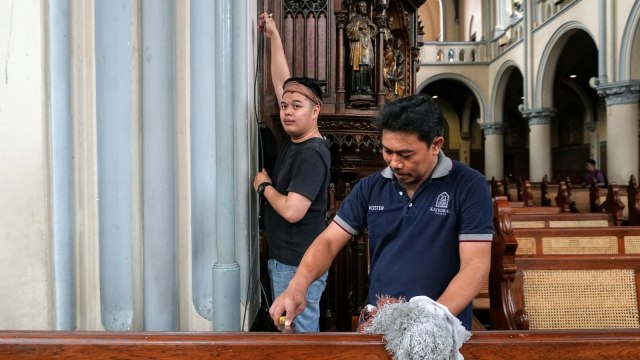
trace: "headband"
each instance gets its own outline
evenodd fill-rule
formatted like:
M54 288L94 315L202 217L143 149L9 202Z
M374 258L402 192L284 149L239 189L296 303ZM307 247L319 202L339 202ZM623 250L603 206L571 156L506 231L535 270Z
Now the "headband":
M311 101L317 105L321 105L322 101L311 89L304 85L298 82L294 81L290 81L285 84L284 87L283 95L288 92L297 92L311 100Z

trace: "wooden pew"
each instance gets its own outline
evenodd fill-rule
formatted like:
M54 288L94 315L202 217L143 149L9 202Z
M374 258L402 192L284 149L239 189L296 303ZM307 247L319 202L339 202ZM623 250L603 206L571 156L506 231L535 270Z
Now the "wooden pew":
M511 227L510 213L507 209L508 203L505 198L496 198L494 202L494 226L495 235L492 247L492 260L489 284L491 329L523 330L531 329L608 328L624 327L640 328L640 292L637 287L640 282L640 252L629 253L573 255L569 254L549 255L545 254L517 255L518 242L515 235L519 232ZM613 232L619 228L611 228Z
M640 227L624 226L626 227L595 227L587 228L583 227L569 228L514 228L513 232L518 243L516 255L524 255L597 254L635 255L640 253Z
M55 332L33 331L0 331L0 358L17 360L52 359L76 360L83 359L179 359L192 360L209 359L228 360L259 359L303 359L307 360L328 359L392 359L385 349L382 336L351 333L286 334L280 333L194 333L128 332ZM585 360L608 359L624 360L640 358L640 331L636 329L593 331L487 331L475 332L460 350L465 359L492 360L542 359L553 360L581 359Z
M540 206L512 206L513 202L509 202L509 210L510 214L548 214L546 215L553 214L560 214L562 210L558 207Z
M513 208L509 210L511 217L511 223L513 228L562 228L585 227L601 227L612 226L616 224L614 218L611 214L603 213L548 213L544 214L540 213L524 213L518 212L521 208Z
M561 207L535 206L512 207L513 202L508 202L508 206L503 210L509 212L511 216L511 225L513 229L554 228L581 228L604 227L616 225L614 218L611 214L603 213L569 213L561 212ZM490 307L489 286L487 278L487 282L480 292L473 300L473 306L477 313L484 311L488 311ZM519 248L519 252L535 250L535 241L526 238L524 242Z

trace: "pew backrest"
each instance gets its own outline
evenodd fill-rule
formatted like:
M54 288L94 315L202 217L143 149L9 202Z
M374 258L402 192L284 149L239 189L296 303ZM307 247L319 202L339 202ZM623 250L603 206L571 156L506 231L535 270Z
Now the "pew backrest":
M512 208L510 219L513 228L551 228L590 227L599 227L614 226L615 222L612 214L602 213L548 213L544 214L526 213L513 212Z
M512 229L507 199L497 197L494 201L494 241L492 245L492 260L489 284L491 329L575 329L608 328L640 328L638 311L640 307L638 285L640 281L640 253L633 248L637 242L637 230L628 232L612 227L611 231L620 231L615 240L616 251L594 251L589 241L580 241L578 235L559 241L564 245L572 241L591 249L588 254L574 254L570 251L556 251L550 254L543 250L555 247L544 243L544 234L539 236L540 240L536 240L535 253L517 256L519 229ZM537 230L554 236L574 230L568 229L543 229ZM628 242L620 239L626 235L633 237ZM590 234L580 229L573 229L581 234Z
M640 227L630 226L620 227L611 226L607 227L596 227L586 228L582 227L562 228L514 228L513 232L519 244L515 255L604 255L608 254L623 255L640 255Z

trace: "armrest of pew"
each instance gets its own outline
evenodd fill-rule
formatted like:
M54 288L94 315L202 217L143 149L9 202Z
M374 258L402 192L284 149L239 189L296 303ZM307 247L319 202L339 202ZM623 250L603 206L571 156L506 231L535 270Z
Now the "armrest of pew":
M285 334L277 333L200 333L116 332L0 331L0 358L17 360L54 359L76 360L85 359L171 359L194 360L208 359L227 360L292 358L309 360L326 359L391 359L385 348L383 336L348 333ZM465 359L491 360L544 359L550 360L581 359L587 360L604 359L630 360L640 358L640 329L613 330L551 331L476 331L460 350Z
M515 295L514 282L516 270L515 256L518 245L511 226L508 200L504 197L495 197L493 201L494 218L494 236L492 244L491 267L489 280L490 313L492 329L525 330L529 328L528 315L524 309L524 304L519 303Z

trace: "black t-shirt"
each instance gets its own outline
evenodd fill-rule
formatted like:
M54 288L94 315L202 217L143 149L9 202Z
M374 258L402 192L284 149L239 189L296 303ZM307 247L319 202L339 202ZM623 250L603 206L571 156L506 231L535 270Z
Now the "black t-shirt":
M279 215L267 202L265 210L265 230L267 235L270 257L282 263L293 266L298 266L307 248L313 241L326 227L326 213L328 206L328 187L330 179L330 152L328 142L321 138L312 138L300 143L293 143L288 136L283 136L282 145L271 175L272 182L277 191L285 195L292 191L306 197L312 201L309 209L301 220L292 224Z

